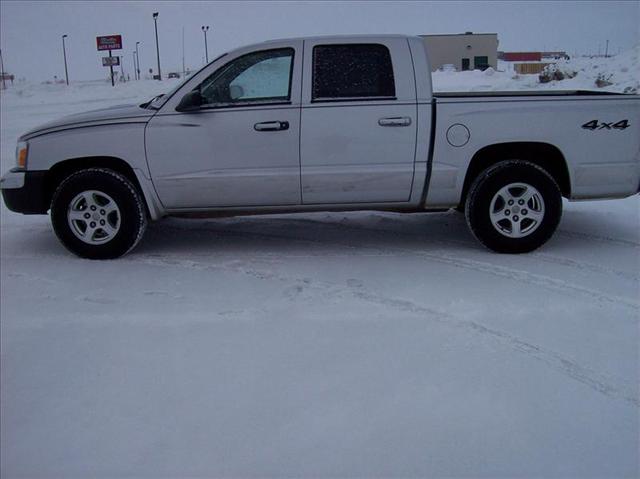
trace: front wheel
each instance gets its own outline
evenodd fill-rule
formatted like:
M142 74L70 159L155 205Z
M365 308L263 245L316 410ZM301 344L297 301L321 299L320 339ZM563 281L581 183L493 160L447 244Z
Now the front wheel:
M560 190L554 179L543 169L532 163L516 160L499 163L481 173L470 188L465 207L467 222L474 236L484 245L490 249L500 253L523 253L531 251L543 245L554 233L559 223L562 212L562 200Z
M51 208L51 219L54 230L59 239L68 250L81 257L93 259L112 259L123 255L135 247L142 237L147 223L145 206L140 195L132 183L124 176L112 170L99 168L92 168L74 173L65 179L59 186L53 196Z

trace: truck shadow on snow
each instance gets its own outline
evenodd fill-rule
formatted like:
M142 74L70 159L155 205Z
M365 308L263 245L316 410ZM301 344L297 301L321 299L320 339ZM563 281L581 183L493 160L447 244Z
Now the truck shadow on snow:
M476 250L481 249L467 229L464 216L454 212L425 214L406 214L367 212L350 213L314 213L210 219L206 220L173 218L150 224L141 243L135 251L146 254L175 253L183 251L214 254L218 252L266 252L288 254L310 253L325 254L354 254L358 251L373 253L400 249L450 248Z
M470 252L489 252L476 241L468 230L464 216L454 211L439 213L420 213L408 214L373 212L335 213L314 213L255 216L209 219L191 219L169 218L149 224L143 240L130 255L193 254L201 256L221 254L230 252L239 254L270 253L284 255L374 255L431 251ZM557 232L541 250L559 251L583 249L588 252L597 247L639 248L640 243L629 234L626 228L605 214L588 214L567 210ZM3 255L26 254L35 256L70 255L57 240L46 217L42 223L23 229L11 229L3 234ZM25 243L24 234L29 234L29 241Z
M487 250L474 239L467 226L463 215L452 210L447 212L406 214L374 212L334 213L314 213L225 218L203 220L172 218L150 224L142 242L133 253L154 254L166 253L177 254L181 252L208 254L231 252L247 253L264 252L285 254L384 254L385 252L439 250L478 252ZM559 229L543 249L590 248L607 244L638 247L640 243L624 239L626 232L613 221L608 221L605 215L601 218L582 215L576 212L565 212L567 222L561 222ZM563 228L563 223L571 225L570 231ZM594 230L596 224L602 227ZM591 232L601 230L601 234Z

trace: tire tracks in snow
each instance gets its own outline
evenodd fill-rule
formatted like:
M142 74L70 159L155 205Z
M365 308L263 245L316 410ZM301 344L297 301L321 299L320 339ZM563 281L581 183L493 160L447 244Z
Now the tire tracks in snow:
M636 249L640 248L640 243L635 241L631 240L624 239L592 234L559 229L556 233L562 236L578 239L582 239L609 244L612 243L623 246L631 247Z
M608 274L619 277L620 279L638 282L640 281L640 275L611 268L610 268L590 262L574 260L566 257L557 256L544 253L533 252L528 254L538 259L549 264L558 265L558 264L575 269L600 274Z
M445 253L438 254L428 253L419 253L420 256L425 257L437 262L475 271L482 272L527 284L538 286L556 292L560 290L604 302L616 305L623 305L631 309L638 311L640 310L640 303L631 299L619 296L611 295L607 293L590 288L585 287L563 280L540 274L527 272L528 271L488 263L477 260L454 258Z
M539 260L554 265L561 265L583 271L588 271L600 274L603 273L613 275L625 280L640 281L640 275L611 268L582 260L576 260L569 258L536 251L527 253L527 257L534 257ZM349 225L344 225L342 222L305 219L301 221L311 222L317 224L331 224L337 227L345 227L383 233L385 232L399 236L418 238L429 242L446 246L454 245L473 248L477 246L477 242L473 241L467 241L456 239L450 239L444 240L414 233L408 233L386 228L377 228ZM583 238L606 242L608 239L604 237L600 237L585 234ZM402 226L400 220L387 217L382 217L375 215L384 221L394 223ZM636 245L631 241L611 239L611 242L618 242L625 246Z
M443 264L471 271L483 273L518 282L543 288L556 293L563 291L575 297L579 296L602 303L622 305L635 311L640 311L640 302L624 297L611 294L576 284L568 281L537 273L532 273L525 270L502 266L482 261L455 257L443 250L435 252L413 250L397 247L387 247L383 249L376 246L359 245L355 246L348 243L332 241L332 244L359 250L366 249L377 251L383 256L400 253L405 256L415 256L428 259ZM249 230L237 230L215 229L210 231L238 235L248 235L276 239L287 239L293 241L309 242L326 246L327 242L317 239L311 239L293 235L256 232ZM301 222L310 222L316 225L328 226L342 230L346 229L381 234L391 233L400 236L404 235L393 231L349 225L338 223L305 219ZM450 245L456 243L436 239L431 242L438 244ZM571 264L572 260L568 260L566 264Z
M245 260L233 260L224 264L208 264L192 260L179 260L161 257L132 255L121 260L131 262L163 267L174 267L201 270L207 270L246 275L260 280L281 282L287 285L283 293L290 301L295 301L298 295L308 288L328 298L342 298L349 296L367 303L415 315L425 319L449 326L464 332L474 334L485 340L490 340L527 357L543 363L558 373L584 384L591 389L608 397L624 401L640 408L640 399L637 394L637 387L621 379L603 374L580 364L571 358L554 351L526 341L506 332L486 326L473 320L459 319L449 313L424 306L403 298L387 296L366 288L358 281L348 281L344 284L340 284L266 271L250 267Z

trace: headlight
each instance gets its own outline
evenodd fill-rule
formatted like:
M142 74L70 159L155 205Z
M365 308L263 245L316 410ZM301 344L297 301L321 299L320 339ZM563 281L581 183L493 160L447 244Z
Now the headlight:
M21 169L26 169L27 164L28 148L28 143L24 141L18 141L16 149L16 166Z

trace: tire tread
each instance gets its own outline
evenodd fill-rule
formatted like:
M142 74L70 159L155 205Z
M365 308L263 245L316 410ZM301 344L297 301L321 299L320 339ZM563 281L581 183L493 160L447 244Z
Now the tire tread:
M123 253L113 256L106 256L110 258L122 256L127 254L135 248L139 243L144 235L148 222L146 205L140 193L128 178L121 174L111 169L98 167L93 167L74 172L60 182L53 195L50 207L53 217L53 209L60 196L69 184L85 176L100 174L108 175L122 184L130 193L136 206L136 212L140 226L136 236L127 249ZM56 235L66 248L75 254L85 257L92 257L90 256L82 255L72 249L67 245L62 236L55 221L52 221L54 231Z
M494 251L504 253L523 253L535 249L545 243L553 234L558 225L561 218L561 190L556 180L543 168L531 162L523 160L507 160L498 163L488 168L479 174L470 187L465 204L465 214L466 222L472 234L483 246ZM541 236L541 240L537 246L521 248L499 248L494 244L484 235L477 229L477 215L481 214L482 209L478 206L479 196L479 191L488 180L508 170L518 168L533 168L547 179L560 200L560 214L556 215L547 226L546 234Z

